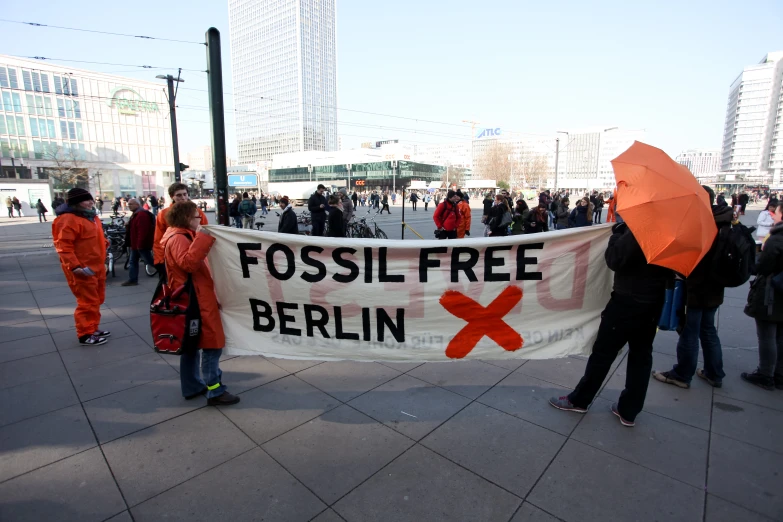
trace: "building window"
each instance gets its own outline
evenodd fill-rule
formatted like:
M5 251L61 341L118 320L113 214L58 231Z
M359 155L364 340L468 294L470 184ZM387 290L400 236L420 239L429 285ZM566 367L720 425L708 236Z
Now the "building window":
M22 71L23 78L24 90L29 91L33 91L32 81L30 72L26 70Z
M16 112L22 112L22 106L21 97L19 93L12 93L13 104L15 113Z
M64 100L63 100L59 98L57 99L58 115L59 117L64 118L66 117L65 109Z

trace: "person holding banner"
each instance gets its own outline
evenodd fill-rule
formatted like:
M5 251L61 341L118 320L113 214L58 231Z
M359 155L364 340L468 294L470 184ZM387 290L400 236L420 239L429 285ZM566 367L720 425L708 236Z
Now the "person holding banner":
M460 218L459 215L458 203L461 199L459 195L453 190L449 190L446 197L440 205L438 205L433 215L433 219L437 229L437 239L457 239L457 230Z
M631 427L635 425L635 419L643 407L651 374L653 341L657 331L657 324L664 301L667 282L673 278L673 271L656 265L648 264L644 252L628 226L624 223L615 225L605 255L607 266L615 272L613 290L610 300L602 313L598 334L583 376L574 391L569 395L550 398L549 403L557 409L585 414L606 378L615 359L625 344L629 345L625 387L618 402L611 405L611 410L620 420L623 426Z
M153 254L155 266L161 279L165 279L166 275L166 269L164 261L164 250L161 241L168 227L167 221L165 217L171 206L160 211L156 219L154 240L153 241ZM176 182L168 187L168 191L173 203L180 203L189 201L188 186L182 183ZM201 225L207 225L208 221L207 217L201 210L197 208L201 219ZM163 198L160 198L160 204L163 205Z
M198 349L184 352L180 357L180 377L182 394L188 400L207 395L207 405L224 406L240 403L240 398L229 393L221 380L222 372L219 367L219 360L225 345L225 338L212 276L206 258L216 240L201 227L201 213L192 200L173 204L166 214L168 227L161 241L167 272L169 288L179 288L190 280L197 297L200 315L200 333Z

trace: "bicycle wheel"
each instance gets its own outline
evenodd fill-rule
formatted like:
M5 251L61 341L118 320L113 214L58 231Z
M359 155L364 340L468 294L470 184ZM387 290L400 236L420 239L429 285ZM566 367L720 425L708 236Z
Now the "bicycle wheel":
M111 277L116 277L115 268L115 262L113 254L109 252L107 260L108 261L107 272L111 274L113 276Z
M145 272L150 278L158 274L157 270L155 266L151 264L145 264Z
M377 227L376 226L375 237L378 239L388 239L388 237L385 232L381 229Z
M363 226L361 230L361 238L366 238L371 239L375 237L374 233L373 232L369 227L370 226Z

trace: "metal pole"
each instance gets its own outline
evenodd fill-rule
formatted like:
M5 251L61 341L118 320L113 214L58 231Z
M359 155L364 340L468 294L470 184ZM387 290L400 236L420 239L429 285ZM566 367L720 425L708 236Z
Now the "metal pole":
M402 190L402 213L401 234L401 239L405 240L404 239L405 225L405 217L404 219L405 211L405 187L403 183Z
M216 212L216 220L218 224L229 226L228 197L228 182L227 175L225 133L224 112L220 34L216 28L212 27L206 33L209 104L212 133L212 149L215 180Z
M174 77L168 74L166 77L168 89L168 98L170 110L172 141L174 166L175 182L181 182L180 162L179 157L178 140L178 136L176 118L176 113L174 87Z
M560 137L556 138L556 148L555 165L554 188L555 192L557 192L558 178L558 174L559 152L559 138Z

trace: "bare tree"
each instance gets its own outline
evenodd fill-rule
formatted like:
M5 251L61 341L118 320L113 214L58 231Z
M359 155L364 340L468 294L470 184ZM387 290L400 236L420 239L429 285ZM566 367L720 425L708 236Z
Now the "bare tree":
M509 144L494 142L474 160L475 173L479 178L495 180L497 182L503 181L507 183L511 181L513 165L514 161L513 156L513 149Z
M447 188L452 185L456 185L457 187L461 187L464 183L466 176L466 169L449 165L444 173L442 177L442 181L447 182Z
M521 188L528 184L535 185L540 189L546 188L547 181L547 177L549 173L549 165L545 156L533 153L527 154L523 154L514 162L513 169L513 178L510 183L515 187Z
M64 148L58 145L52 145L43 153L43 158L53 163L55 165L47 169L50 178L55 181L54 190L67 190L79 186L83 188L88 188L89 181L88 170L83 167L83 161L78 152L70 148Z

